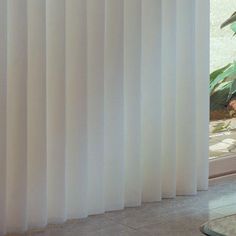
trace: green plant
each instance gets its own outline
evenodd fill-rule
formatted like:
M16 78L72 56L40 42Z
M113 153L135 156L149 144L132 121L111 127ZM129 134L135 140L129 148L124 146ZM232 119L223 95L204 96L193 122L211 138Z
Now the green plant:
M222 68L218 69L210 74L210 110L213 111L225 109L228 105L231 99L236 96L236 62L233 62L228 64ZM234 36L236 33L236 12L224 22L222 23L221 28L223 28L229 25L230 25L231 30L234 32Z
M221 28L223 28L228 25L231 24L231 28L235 33L234 29L235 29L233 24L235 24L236 20L236 12L234 12L228 19L221 24Z

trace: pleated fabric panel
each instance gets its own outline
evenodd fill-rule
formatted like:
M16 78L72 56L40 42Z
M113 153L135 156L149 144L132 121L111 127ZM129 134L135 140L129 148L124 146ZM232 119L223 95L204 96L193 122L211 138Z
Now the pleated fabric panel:
M27 172L27 214L29 227L39 227L47 224L47 146L47 112L46 69L46 1L40 1L34 0L32 1L28 1L28 13L27 11L28 19L28 60L27 93Z
M6 223L7 229L16 231L25 230L27 227L27 166L27 105L27 57L28 59L27 52L28 41L27 32L27 0L20 1L11 0L6 2L7 6L7 63L6 67L7 73L7 79L6 98L7 102L6 113L7 118L6 131L6 202Z
M124 53L124 145L125 167L125 193L124 191L125 206L136 206L141 204L142 198L142 187L141 158L141 82L141 66L142 44L142 16L142 0L130 0L124 2Z
M22 232L32 228L41 228L50 223L62 223L68 219L81 218L131 206L139 206L143 202L159 201L163 198L172 198L179 194L184 195L194 195L199 190L208 190L208 124L209 28L209 2L204 0L28 0L0 0L0 235L10 232Z
M162 108L161 112L162 116L162 155L161 159L162 167L161 165L162 184L162 196L170 198L176 196L176 161L177 163L176 156L177 158L176 149L176 131L177 127L176 120L176 96L177 92L176 83L176 69L177 51L176 47L177 19L177 13L176 9L177 5L177 1L168 0L162 2L162 60L162 69L161 73L162 79L161 89L162 93Z
M6 12L7 8L6 1L1 0L0 3L0 235L4 234L6 231L6 174L6 131L7 133L6 124L6 116L7 118L6 109L7 80L6 82L7 75L7 38L7 33L6 29L7 21L7 16Z
M195 28L192 21L188 19L195 16L195 2L186 0L177 0L176 4L177 11L176 51L176 125L176 150L177 158L176 162L177 174L177 193L190 194L195 194L197 190L196 171L197 173L196 162L197 158L196 153L196 142L197 136L195 135L196 129L196 107L190 104L196 104L196 95L195 86L196 80L195 69L195 56L196 48L194 47L196 38L195 35Z
M86 24L87 20L86 9L86 1L70 0L66 2L66 38L66 83L65 87L66 99L66 146L66 218L77 218L86 217L88 213L87 206L88 165L87 154L88 156L87 141L88 137L87 130L88 121L87 120L87 70L87 31Z
M208 188L207 182L205 181L208 176L209 168L209 163L208 158L204 158L208 156L209 148L209 135L206 133L209 129L209 124L205 117L209 115L209 84L208 80L204 79L210 73L209 68L209 60L210 62L209 53L209 46L210 18L209 14L210 10L210 1L196 1L195 6L196 25L195 34L196 39L195 42L195 46L196 50L195 55L195 73L196 83L195 87L196 91L196 135L197 139L196 143L197 169L197 189L200 190L202 189L205 190ZM201 105L204 103L205 101L205 105Z
M88 118L87 122L88 128L88 140L87 144L88 152L88 176L87 193L88 201L87 208L89 214L96 214L103 213L105 205L104 196L104 131L104 80L105 42L105 0L88 0L87 3L87 73L87 104L88 112L87 110Z

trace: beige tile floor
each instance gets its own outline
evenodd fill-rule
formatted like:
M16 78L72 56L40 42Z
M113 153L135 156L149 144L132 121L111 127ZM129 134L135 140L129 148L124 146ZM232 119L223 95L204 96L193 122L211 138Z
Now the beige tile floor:
M210 122L210 128L209 126L210 131L209 140L209 152L210 158L216 158L228 155L232 156L236 156L236 118L232 118L234 119L225 120L221 120L212 122ZM227 126L228 123L229 125L224 131L218 132L214 132L215 128L218 124L222 124L226 126Z
M137 208L128 208L121 211L109 212L102 215L92 216L82 220L75 220L69 221L63 225L55 226L49 226L45 229L40 231L32 231L23 235L32 236L198 236L202 235L199 230L199 226L210 219L221 217L230 214L236 213L236 176L231 176L231 177L215 180L210 182L209 191L200 192L195 196L180 196L175 199L167 199L160 202L145 204Z

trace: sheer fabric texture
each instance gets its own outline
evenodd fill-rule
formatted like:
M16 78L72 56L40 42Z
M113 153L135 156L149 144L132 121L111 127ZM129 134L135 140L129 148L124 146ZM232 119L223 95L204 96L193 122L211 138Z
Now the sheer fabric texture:
M203 0L22 0L0 0L0 235L10 232L19 232L34 228L43 227L49 223L61 223L68 219L86 217L91 214L97 214L130 206L138 206L143 202L159 201L165 197L174 197L179 194L193 195L199 190L206 190L208 181L208 127L209 1Z

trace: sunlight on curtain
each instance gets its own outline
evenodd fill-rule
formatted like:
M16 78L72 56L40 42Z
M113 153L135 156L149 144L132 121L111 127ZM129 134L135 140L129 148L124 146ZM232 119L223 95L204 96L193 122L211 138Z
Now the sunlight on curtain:
M200 0L43 0L0 0L0 204L0 235L10 232L20 232L32 228L43 227L49 223L61 223L68 219L86 217L91 214L97 214L130 206L138 206L143 202L158 201L162 198L196 194L198 190L206 190L208 183L208 108L209 40L209 1Z

